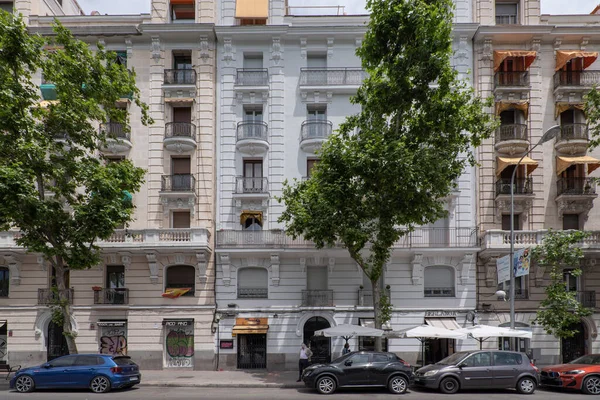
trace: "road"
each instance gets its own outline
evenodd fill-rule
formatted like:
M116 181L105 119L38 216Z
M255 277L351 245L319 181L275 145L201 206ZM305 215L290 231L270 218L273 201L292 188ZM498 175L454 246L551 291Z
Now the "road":
M155 387L143 386L138 388L112 392L108 395L94 394L87 391L42 391L29 394L20 394L13 391L0 390L0 400L84 400L117 399L148 400L159 399L196 400L201 399L234 400L301 400L321 398L336 400L364 400L367 395L369 400L390 399L395 397L384 390L364 390L340 391L331 396L320 396L314 391L306 389L277 389L273 388L255 389L237 388L225 389L221 388L175 387ZM568 400L583 399L583 394L557 391L538 390L533 396L518 395L515 391L487 391L465 392L454 395L444 395L434 392L414 389L405 395L396 397L404 400L443 400L447 399L460 400L509 400L537 399L550 400Z

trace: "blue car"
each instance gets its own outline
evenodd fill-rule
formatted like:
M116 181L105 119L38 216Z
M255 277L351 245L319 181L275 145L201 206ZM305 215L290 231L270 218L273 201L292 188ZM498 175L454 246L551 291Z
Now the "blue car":
M113 389L131 387L141 382L141 376L138 365L127 356L116 356L97 354L79 354L60 357L38 366L20 369L10 381L10 388L22 393L30 392L36 389L49 389L88 388L96 393L103 393Z

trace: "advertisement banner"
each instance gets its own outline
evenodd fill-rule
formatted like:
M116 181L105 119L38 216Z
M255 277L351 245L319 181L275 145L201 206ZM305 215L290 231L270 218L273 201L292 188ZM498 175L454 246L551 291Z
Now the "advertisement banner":
M531 259L531 252L529 248L524 248L518 250L514 252L514 263L515 277L526 276L524 275L529 275Z
M511 256L507 255L505 256L497 259L497 268L498 280L498 284L509 281L510 279L510 257Z

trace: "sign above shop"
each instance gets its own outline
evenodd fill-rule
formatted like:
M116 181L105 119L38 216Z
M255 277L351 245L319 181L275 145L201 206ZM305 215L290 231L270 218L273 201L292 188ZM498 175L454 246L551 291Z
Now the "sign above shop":
M126 326L127 322L125 321L101 321L97 322L97 324L98 327L122 327Z
M191 319L164 319L162 324L165 326L170 327L178 327L193 326L195 320Z
M455 311L435 310L437 311L426 311L425 313L425 317L456 317L457 315L457 311L456 311Z

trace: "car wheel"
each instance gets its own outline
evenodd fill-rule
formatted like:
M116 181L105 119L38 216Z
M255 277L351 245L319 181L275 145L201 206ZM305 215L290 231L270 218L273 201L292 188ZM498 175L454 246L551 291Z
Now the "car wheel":
M22 375L16 379L15 384L15 388L18 392L22 393L26 393L30 392L34 390L35 384L33 378L27 375Z
M396 394L402 394L406 392L408 387L408 383L406 379L404 377L400 376L394 376L389 380L388 384L388 388L391 393Z
M317 384L316 386L319 393L324 394L332 394L336 389L337 385L333 377L327 376L325 376L318 379Z
M444 378L440 383L440 387L439 387L441 392L447 394L455 394L459 389L459 385L458 381L454 378L448 377L449 378Z
M584 393L589 394L596 395L600 394L600 377L596 376L590 376L585 378L582 385L582 389Z
M108 378L104 376L97 376L92 379L92 380L90 384L90 388L93 392L98 393L104 393L110 390L111 386L110 382Z
M519 380L516 387L517 391L521 394L532 394L535 392L537 384L536 383L534 379L529 377L524 377Z

